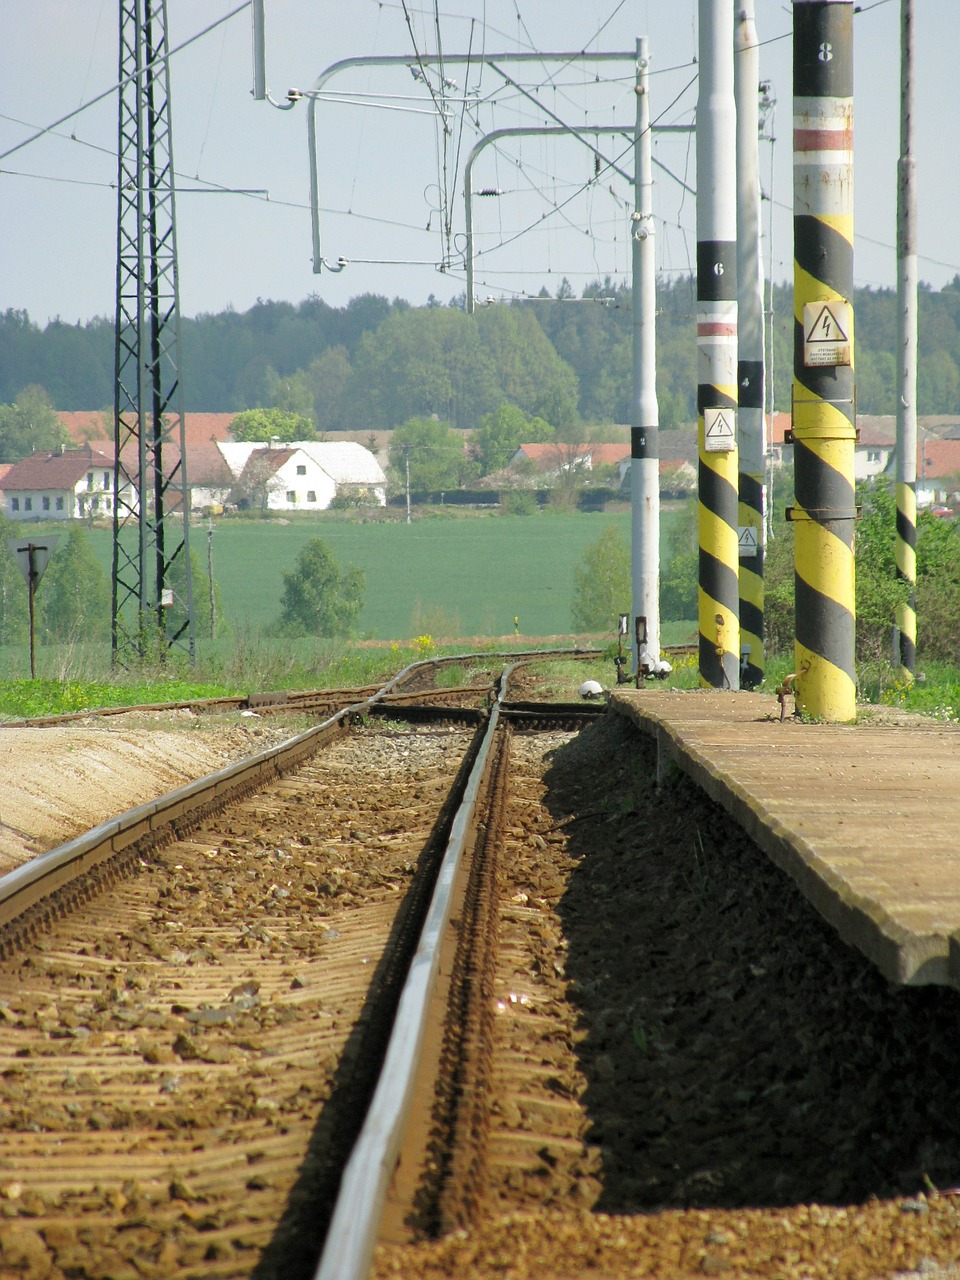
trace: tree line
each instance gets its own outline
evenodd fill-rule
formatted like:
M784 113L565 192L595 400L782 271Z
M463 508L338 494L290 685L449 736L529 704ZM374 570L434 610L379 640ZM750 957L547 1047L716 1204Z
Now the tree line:
M477 428L482 418L507 403L563 432L589 425L630 422L632 334L630 289L607 279L593 282L577 297L565 280L555 294L485 307L472 317L463 313L462 297L418 307L376 295L362 295L337 309L314 295L299 304L261 300L247 311L200 315L182 322L181 363L186 411L238 412L258 408L276 408L303 416L318 433L394 428L414 418L438 417L456 429ZM113 403L113 324L102 317L74 326L57 319L41 329L20 309L0 312L0 460L11 460L6 417L27 388L40 388L56 409L98 409ZM662 426L691 425L696 415L696 287L692 273L658 281L658 393ZM956 413L960 399L960 275L939 291L921 287L919 405L921 414ZM896 297L893 289L863 289L856 296L858 408L864 413L894 413L896 379ZM772 336L771 355L776 408L789 409L793 359L792 287L780 284L771 291Z

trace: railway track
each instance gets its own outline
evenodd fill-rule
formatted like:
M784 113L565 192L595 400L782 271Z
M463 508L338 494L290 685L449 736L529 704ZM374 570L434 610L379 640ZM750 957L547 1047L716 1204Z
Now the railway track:
M890 991L841 946L728 822L681 782L659 794L644 747L598 709L514 704L501 698L492 708L372 708L346 713L177 799L170 831L149 805L107 832L99 852L72 842L86 881L61 883L58 900L8 904L0 976L0 1271L36 1275L431 1277L627 1275L888 1276L951 1261L960 1251L960 1216L948 1171L960 1168L960 1133L952 1117L960 1008L953 992Z
M471 705L487 700L495 685L497 672L505 659L519 664L552 658L579 660L597 659L597 649L515 651L509 653L487 652L440 656L410 663L385 683L329 689L290 691L259 691L248 694L147 704L110 706L54 715L21 718L16 721L0 722L0 728L53 727L91 718L112 718L134 712L138 714L188 710L200 715L237 711L254 711L260 715L302 714L331 716L343 709L372 700L389 705ZM436 683L443 672L466 665L476 669L471 684L445 687Z
M247 1275L253 1258L261 1275L309 1266L319 1249L317 1204L329 1204L376 1068L439 864L484 734L485 714L478 707L382 705L368 699L287 743L110 821L0 880L0 1016L8 1033L0 1061L0 1258L24 1274Z

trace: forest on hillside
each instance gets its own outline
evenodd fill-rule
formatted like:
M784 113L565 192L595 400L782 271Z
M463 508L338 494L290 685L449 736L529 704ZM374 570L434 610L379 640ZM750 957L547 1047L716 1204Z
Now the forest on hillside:
M631 320L630 289L603 279L588 286L578 297L564 280L556 294L487 306L467 317L460 298L420 307L365 294L336 309L315 295L298 304L262 300L243 314L231 310L182 320L181 365L186 411L236 412L257 407L278 407L310 418L318 432L393 428L415 418L435 415L456 428L472 428L506 402L564 433L588 425L630 422ZM104 317L73 325L57 320L41 328L22 310L0 312L0 407L13 404L25 389L40 387L58 410L101 409L113 403L113 322ZM663 427L692 423L696 410L695 279L684 274L658 283L658 394ZM960 409L960 276L939 291L921 287L919 403L920 414L954 413ZM892 289L860 290L855 299L858 408L861 413L895 413L896 296ZM793 359L792 287L783 284L772 289L772 368L777 409L789 409Z

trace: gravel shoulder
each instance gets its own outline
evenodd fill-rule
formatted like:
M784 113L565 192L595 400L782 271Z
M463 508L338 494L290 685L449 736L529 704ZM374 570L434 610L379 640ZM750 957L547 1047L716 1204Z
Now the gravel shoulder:
M267 724L257 717L235 713L200 716L188 710L95 717L63 725L46 727L5 727L0 730L0 874L90 829L101 821L293 736L307 722L273 719Z
M658 787L652 742L606 716L567 742L550 746L509 803L501 869L504 878L495 1041L500 1048L492 1099L484 1214L439 1239L379 1250L374 1274L436 1280L579 1280L641 1276L685 1280L704 1274L763 1280L883 1280L960 1275L960 1135L955 1102L960 1043L960 994L950 988L893 986L819 917L794 886L721 810L680 773ZM543 1065L533 1084L509 1055Z

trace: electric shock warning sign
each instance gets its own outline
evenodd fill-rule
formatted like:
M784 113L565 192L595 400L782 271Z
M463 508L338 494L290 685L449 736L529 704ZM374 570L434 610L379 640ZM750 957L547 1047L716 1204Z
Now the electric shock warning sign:
M838 300L826 302L822 300L804 304L803 315L804 338L803 353L805 367L851 365L852 310L849 302Z
M732 452L736 446L736 411L728 407L707 407L703 410L705 433L705 452Z

